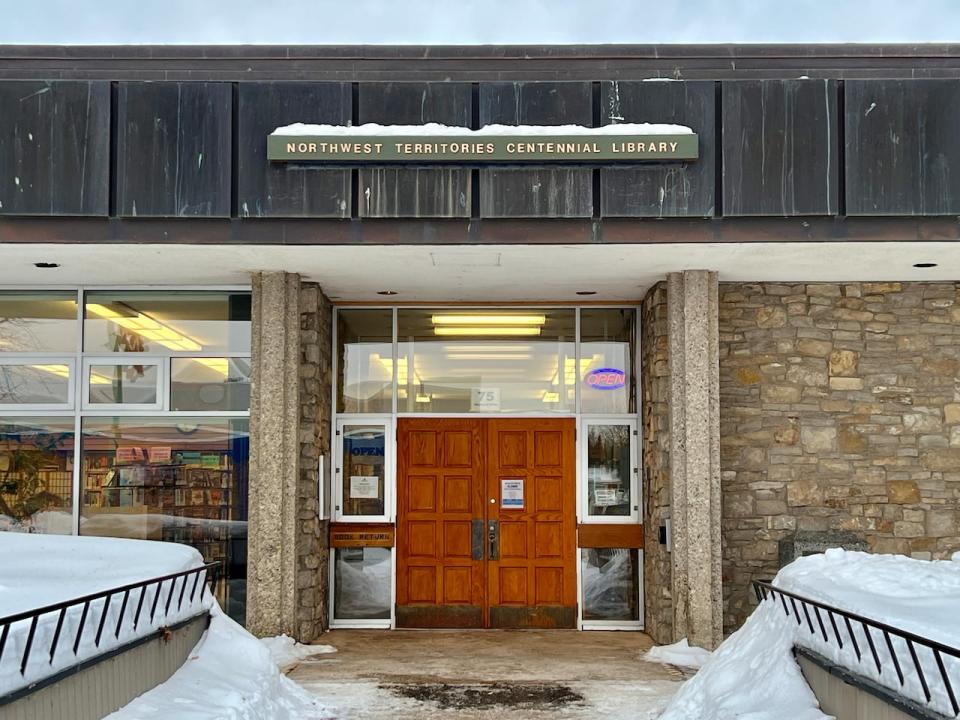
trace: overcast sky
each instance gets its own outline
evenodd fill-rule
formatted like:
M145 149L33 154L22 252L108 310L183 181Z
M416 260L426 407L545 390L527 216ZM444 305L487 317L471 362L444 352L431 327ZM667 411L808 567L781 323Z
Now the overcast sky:
M0 0L0 43L35 44L255 43L290 44L439 44L791 42L960 42L960 0L565 0Z

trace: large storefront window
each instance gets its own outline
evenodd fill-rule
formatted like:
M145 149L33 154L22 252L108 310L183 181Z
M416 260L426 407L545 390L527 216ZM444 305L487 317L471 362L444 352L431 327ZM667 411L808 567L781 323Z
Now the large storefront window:
M220 562L225 575L225 609L234 616L241 616L245 597L247 508L246 499L249 445L248 419L179 418L145 417L83 418L81 448L81 479L83 494L80 528L83 534L179 542L195 546L208 562Z
M86 534L180 542L197 547L206 561L221 563L220 599L227 612L242 623L245 613L247 492L248 482L251 321L250 292L243 291L98 291L0 292L0 530ZM80 424L80 454L74 450L74 434Z
M50 417L30 418L0 417L0 530L68 534L72 533L72 485L74 449L74 419L67 417Z
M439 413L560 412L573 413L576 407L576 322L574 308L543 310L399 310L398 315L398 365L407 368L403 382L398 382L398 411Z

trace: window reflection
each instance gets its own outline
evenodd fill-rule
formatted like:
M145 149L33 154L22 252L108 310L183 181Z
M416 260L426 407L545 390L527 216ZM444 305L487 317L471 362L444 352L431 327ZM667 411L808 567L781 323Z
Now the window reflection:
M334 552L335 573L334 606L334 618L340 620L355 619L390 619L392 568L390 557L390 550L386 548L359 547L357 548L337 548Z
M72 484L74 428L73 418L0 418L0 530L68 534L72 533Z
M60 292L0 292L0 353L13 352L76 352L78 327L77 314L77 292Z
M627 516L631 514L631 474L632 470L631 455L631 436L632 426L628 424L588 424L587 449L588 514L592 515Z
M400 310L398 314L399 359L398 406L402 412L475 412L482 413L520 411L549 413L575 411L576 386L575 311L569 308L543 310Z
M341 310L337 314L339 412L392 412L393 362L393 314L391 310ZM405 360L398 364L399 378L405 382L407 370Z
M89 292L85 297L84 349L88 352L153 352L157 353L184 352L249 352L251 337L250 330L251 310L250 293L195 292L137 292Z
M581 313L581 360L580 368L581 390L581 410L586 413L611 414L635 412L635 389L633 378L636 318L634 309L625 308L582 308Z
M45 361L34 364L0 364L0 405L20 404L43 405L57 404L62 405L69 404L71 400L69 392L71 368L66 362Z
M245 604L249 435L247 419L175 418L152 417L83 418L81 481L82 492L81 534L168 541L188 544L198 549L206 562L220 562L223 582L219 587L225 610L242 622Z
M250 398L251 362L249 358L173 358L171 362L171 411L244 411L249 410Z
M584 601L583 620L595 620L630 622L639 621L639 572L638 553L637 549L610 548L606 549L581 549L583 595Z

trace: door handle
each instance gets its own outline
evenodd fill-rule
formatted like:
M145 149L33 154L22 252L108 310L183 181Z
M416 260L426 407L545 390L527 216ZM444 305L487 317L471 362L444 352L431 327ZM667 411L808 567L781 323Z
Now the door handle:
M499 521L489 521L488 526L488 560L499 560Z
M482 560L484 551L483 545L484 541L484 523L483 519L473 519L471 526L471 555L473 560Z

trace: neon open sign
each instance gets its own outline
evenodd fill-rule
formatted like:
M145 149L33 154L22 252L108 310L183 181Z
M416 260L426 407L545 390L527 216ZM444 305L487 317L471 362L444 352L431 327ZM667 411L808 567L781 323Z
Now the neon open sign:
M625 387L625 372L621 370L613 368L599 368L590 371L586 374L585 379L586 384L593 389L602 390L613 390Z

